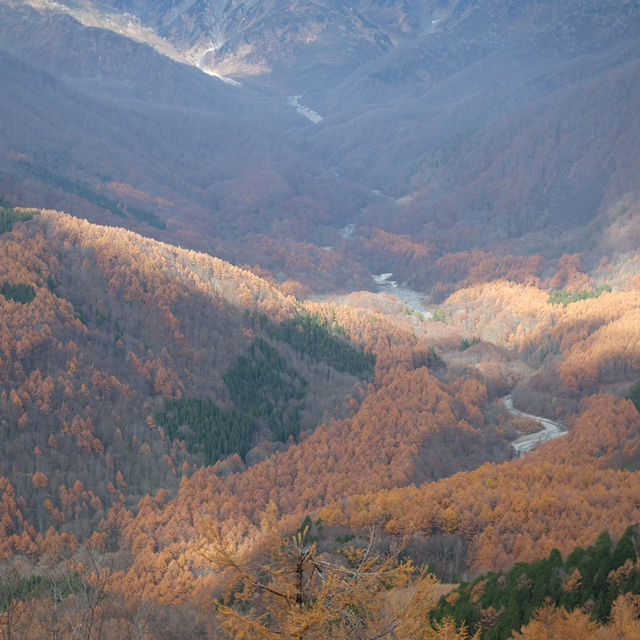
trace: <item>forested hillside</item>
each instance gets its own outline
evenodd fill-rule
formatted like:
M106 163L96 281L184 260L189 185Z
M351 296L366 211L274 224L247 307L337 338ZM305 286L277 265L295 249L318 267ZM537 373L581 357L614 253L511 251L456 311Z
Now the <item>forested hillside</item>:
M2 319L3 488L28 499L19 513L41 533L56 525L85 537L113 503L133 504L141 497L160 488L175 488L182 474L235 453L257 461L264 455L255 446L274 441L285 446L344 408L346 397L360 398L374 375L375 355L364 347L360 335L351 340L352 323L333 317L323 320L324 308L306 310L297 301L252 274L215 259L150 241L122 230L97 227L55 212L25 213L5 208L3 214L1 295ZM316 318L299 329L319 338L305 354L291 336L297 317ZM13 513L7 513L5 540L25 530Z
M408 557L448 581L539 560L557 548L563 556L593 543L605 529L615 542L639 519L640 416L632 401L623 398L640 376L631 353L633 323L615 339L617 325L637 309L635 279L598 289L578 261L570 256L542 267L552 275L527 285L504 281L469 286L450 296L428 320L387 294L356 294L320 304L293 297L260 277L212 257L153 241L125 230L97 226L58 212L2 208L2 337L2 525L0 541L7 594L0 623L25 637L39 637L46 618L24 617L34 601L44 612L53 598L63 598L58 629L95 615L117 636L142 619L150 637L175 637L188 614L190 633L217 637L217 627L235 609L213 609L205 604L242 563L245 578L272 550L274 526L286 547L296 529L316 545L323 563L337 564L369 547L374 562L392 562L405 584L428 578L403 565ZM535 427L508 412L500 397L512 389L518 405L562 420L570 432L516 461L509 441ZM457 615L455 623L433 612L437 590L420 605L419 637L442 637L472 620ZM224 572L202 550L211 544L240 555ZM572 364L587 344L602 357L588 357L594 368ZM258 608L268 606L257 590L251 597Z
M640 174L636 152L640 138L640 3L636 0L424 0L282 2L90 0L0 0L0 443L0 636L3 640L346 639L458 640L637 639L640 635L639 537L640 506Z

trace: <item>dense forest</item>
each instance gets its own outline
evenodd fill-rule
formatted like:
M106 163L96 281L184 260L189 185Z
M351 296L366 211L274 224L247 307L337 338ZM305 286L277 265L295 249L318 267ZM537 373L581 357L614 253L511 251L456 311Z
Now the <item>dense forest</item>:
M531 563L517 563L508 571L482 575L472 583L465 583L440 600L438 609L431 614L437 621L449 616L473 630L481 629L483 638L496 640L510 638L513 632L528 624L537 610L550 605L570 611L579 610L589 614L594 621L603 625L609 622L614 601L625 594L637 596L640 591L640 576L638 572L636 532L630 527L614 546L608 533L604 532L598 536L596 543L586 549L576 548L564 560L558 550L554 549L548 557Z
M640 373L634 347L638 298L636 276L619 276L636 263L625 257L602 285L575 255L545 265L546 279L463 282L426 318L390 294L359 293L312 303L291 282L283 286L212 257L52 212L2 208L0 372L3 451L0 474L0 626L5 636L37 638L43 635L144 638L203 637L324 637L329 626L336 637L360 637L402 629L405 638L534 638L541 627L568 637L605 637L614 627L631 639L637 627L637 524L640 520L640 416L634 403ZM508 411L501 398L510 391L519 408L563 422L568 433L515 460L510 442L536 427ZM361 613L344 618L345 605ZM437 582L462 584L454 590Z
M637 640L640 636L640 209L640 81L640 2L612 0L326 0L283 7L279 0L177 2L0 0L0 317L0 640L348 639L361 640Z

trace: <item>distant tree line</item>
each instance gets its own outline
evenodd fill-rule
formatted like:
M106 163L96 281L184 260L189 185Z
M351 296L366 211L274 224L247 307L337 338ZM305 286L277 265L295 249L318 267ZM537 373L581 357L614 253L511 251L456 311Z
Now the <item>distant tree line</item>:
M626 397L633 402L637 410L640 411L640 381L638 381L632 385L629 390Z
M259 337L252 344L247 355L238 358L234 367L228 370L223 379L235 406L230 409L221 409L213 401L190 398L165 401L163 409L154 414L154 421L165 430L170 438L183 440L191 453L202 455L206 464L210 464L233 453L237 453L244 457L252 445L253 430L262 425L269 429L273 440L285 442L289 436L298 436L301 427L300 413L303 409L308 383L298 372L288 366L277 350Z
M206 464L212 464L216 461L236 452L244 457L250 448L252 429L251 421L245 416L241 416L236 409L223 410L219 408L213 401L205 399L188 398L175 400L165 400L163 410L154 414L154 421L164 429L171 440L183 440L190 453L202 455Z
M0 292L6 299L15 301L23 304L27 304L31 302L35 299L35 290L33 286L26 284L12 284L6 281L5 280L0 288Z
M460 343L458 349L460 352L464 351L470 347L480 343L480 339L477 337L472 338L464 338Z
M612 288L608 285L602 285L593 290L583 290L571 293L565 290L559 290L551 294L548 299L548 304L561 304L564 306L578 301L598 298L603 292L611 292Z
M5 205L0 200L0 234L11 230L15 222L31 220L38 212L33 210L19 210Z
M85 584L80 576L76 573L64 573L55 577L45 577L37 573L28 576L10 575L0 581L0 614L6 613L10 609L14 602L26 602L34 598L40 598L48 596L60 599L80 590Z
M350 343L337 323L330 324L319 314L313 314L306 312L276 325L267 325L266 328L271 338L288 343L299 355L306 356L317 362L325 362L336 370L349 373L364 379L373 379L375 368L375 355L356 348Z
M144 222L159 229L166 229L166 223L151 211L137 207L133 207L111 199L95 191L90 185L53 172L42 166L34 166L22 163L27 172L46 183L61 189L65 192L75 194L93 204L112 213L117 216L125 218L129 215L140 222Z

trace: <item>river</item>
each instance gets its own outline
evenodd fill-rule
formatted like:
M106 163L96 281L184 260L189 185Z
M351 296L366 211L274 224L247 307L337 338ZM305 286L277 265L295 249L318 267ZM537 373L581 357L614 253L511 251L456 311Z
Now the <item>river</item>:
M515 440L512 445L518 457L534 449L541 443L566 434L567 432L560 424L543 417L537 416L520 411L513 407L512 395L508 394L502 398L504 405L509 412L516 417L527 418L537 421L544 428L539 431L531 434L523 435Z
M423 302L424 295L414 290L401 286L395 281L391 279L393 275L392 273L381 273L372 277L378 286L379 291L389 292L393 294L403 302L410 309L422 315L426 319L430 319L432 315Z
M541 430L531 434L526 434L516 439L512 444L517 458L535 449L538 445L551 439L564 435L568 432L558 423L543 417L537 416L523 412L513 407L512 394L502 397L506 409L514 416L531 419L537 422L542 426ZM392 280L393 273L385 273L372 276L380 291L385 291L394 294L411 309L423 315L426 319L430 319L432 315L423 302L424 296L418 292L399 285L396 281Z

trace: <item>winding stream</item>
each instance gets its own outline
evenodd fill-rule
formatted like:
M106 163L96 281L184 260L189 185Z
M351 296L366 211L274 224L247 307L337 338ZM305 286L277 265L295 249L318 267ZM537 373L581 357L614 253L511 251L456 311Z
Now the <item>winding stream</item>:
M534 450L539 444L549 440L566 434L567 432L560 424L545 418L526 413L518 410L513 407L512 394L502 397L502 399L506 408L513 416L532 419L542 425L543 429L535 433L523 435L515 440L512 445L516 453L517 458L528 452Z
M515 417L531 419L539 423L543 428L539 431L521 436L511 443L517 458L535 449L538 445L551 439L565 435L567 432L562 425L546 418L526 413L514 408L512 394L508 394L502 398L506 409ZM372 276L378 287L379 291L385 291L394 294L412 310L422 314L426 319L431 318L431 314L424 304L422 295L415 291L398 285L396 281L392 280L393 273L384 273Z

